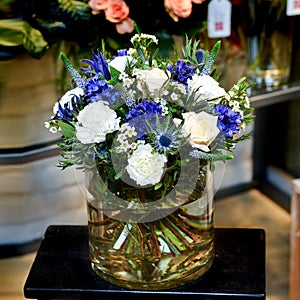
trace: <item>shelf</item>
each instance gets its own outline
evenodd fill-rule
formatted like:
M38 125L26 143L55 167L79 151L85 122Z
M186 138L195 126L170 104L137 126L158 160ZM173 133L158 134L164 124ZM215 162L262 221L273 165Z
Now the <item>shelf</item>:
M251 97L250 95L251 106L255 108L255 109L264 107L282 102L295 99L299 97L300 99L300 82L294 82L296 83L292 83L281 86L275 89L265 90L257 90L253 91Z

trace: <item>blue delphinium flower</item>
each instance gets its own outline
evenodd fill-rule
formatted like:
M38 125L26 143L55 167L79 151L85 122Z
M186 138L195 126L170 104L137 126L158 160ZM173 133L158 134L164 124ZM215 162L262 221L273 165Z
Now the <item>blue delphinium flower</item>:
M87 59L83 59L80 61L87 63L93 69L87 68L81 68L82 71L88 74L98 75L101 74L104 78L106 80L110 80L111 78L110 72L109 70L109 66L107 61L103 54L98 50L96 55L95 52L92 52L92 60Z
M87 79L84 86L84 90L85 96L87 99L88 103L95 102L101 100L101 94L111 88L104 80L101 80L97 75L95 76Z
M234 111L230 108L226 106L217 104L213 110L212 111L213 113L217 113L218 119L218 123L219 129L223 131L227 138L232 138L234 134L236 134L240 131L240 127L242 123L242 117L239 113Z
M172 65L169 65L167 69L170 71L173 76L173 79L180 82L180 83L187 84L187 80L192 78L192 77L194 74L194 67L189 65L185 62L181 60L178 60L176 66Z
M137 133L137 138L140 139L145 139L145 138L147 134L147 121L154 125L155 125L156 117L157 115L160 116L162 112L162 108L160 104L155 102L150 102L147 100L142 101L144 102L139 103L131 109L130 109L129 113L125 115L126 121L129 121L130 126L135 128Z

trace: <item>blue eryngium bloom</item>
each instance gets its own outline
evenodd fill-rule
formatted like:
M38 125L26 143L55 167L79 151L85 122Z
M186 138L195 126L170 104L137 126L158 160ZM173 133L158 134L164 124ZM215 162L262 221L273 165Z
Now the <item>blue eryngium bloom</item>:
M88 68L82 68L82 72L83 71L86 73L98 74L101 73L105 80L110 80L111 78L110 72L109 70L109 66L107 61L103 54L102 54L98 48L97 53L96 55L95 52L92 52L92 60L85 59L81 60L81 61L86 63L90 65L94 71Z
M220 130L223 131L227 138L232 138L234 134L236 134L240 131L240 127L242 123L242 117L239 113L234 111L230 108L224 105L221 105L217 104L215 108L215 109L212 110L213 113L217 113L218 119L218 125Z
M187 84L187 80L190 79L191 79L194 74L194 67L189 65L185 62L181 60L178 60L176 66L173 65L169 65L167 69L170 71L173 76L173 79L180 82L184 84Z

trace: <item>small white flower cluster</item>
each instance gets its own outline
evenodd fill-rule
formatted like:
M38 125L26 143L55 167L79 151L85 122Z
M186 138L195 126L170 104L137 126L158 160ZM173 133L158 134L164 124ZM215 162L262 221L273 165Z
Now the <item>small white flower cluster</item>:
M148 34L140 33L142 34L135 34L130 40L130 41L133 45L136 42L140 42L144 43L146 41L151 42L151 41L156 44L158 44L158 40L156 36Z
M144 144L146 142L143 140L137 140L135 137L137 134L134 127L130 127L128 123L123 123L125 124L122 124L120 129L116 137L118 137L116 139L117 141L120 145L115 148L116 152L121 153L126 153L130 154L133 151L138 147L138 145Z
M244 111L246 108L250 108L250 100L246 93L244 92L240 93L240 89L238 85L236 83L230 90L227 97L224 98L226 98L228 102L228 105L233 111L238 112L243 118L244 112Z

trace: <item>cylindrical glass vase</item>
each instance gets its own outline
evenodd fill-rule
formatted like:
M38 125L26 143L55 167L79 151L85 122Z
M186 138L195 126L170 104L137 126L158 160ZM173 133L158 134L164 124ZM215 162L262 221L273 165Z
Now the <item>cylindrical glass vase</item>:
M248 66L247 75L250 81L254 82L258 88L265 88L276 87L287 82L290 74L290 69L292 49L292 31L291 20L286 14L286 1L280 0L249 0L249 10L251 17L251 22L248 29L249 36L248 43Z
M193 190L187 183L186 190L183 185L169 193L169 197L164 194L147 193L147 189L139 188L128 190L124 189L117 192L118 187L111 187L110 191L107 184L96 171L87 173L87 187L88 193L87 197L89 244L89 251L92 268L100 277L109 282L119 286L131 289L148 290L161 290L181 286L198 278L205 274L213 263L214 253L214 233L213 218L214 202L213 179L212 173L205 168L197 176ZM147 204L156 202L154 206L147 206ZM179 180L177 185L183 184Z

